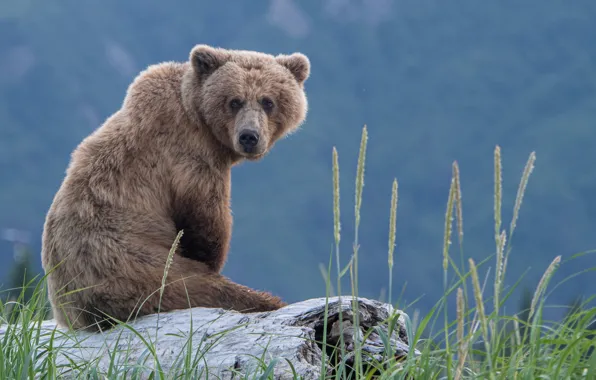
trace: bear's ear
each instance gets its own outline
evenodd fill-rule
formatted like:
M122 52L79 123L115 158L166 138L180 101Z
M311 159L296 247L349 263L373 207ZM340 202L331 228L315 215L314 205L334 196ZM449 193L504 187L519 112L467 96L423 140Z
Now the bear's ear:
M201 44L196 46L191 50L190 59L192 66L196 72L202 76L211 74L212 73L229 59L229 54L224 49L216 48L206 45Z
M294 53L290 55L280 55L276 57L277 62L288 69L293 75L299 84L301 84L309 77L310 73L310 62L308 58L304 54L298 53Z

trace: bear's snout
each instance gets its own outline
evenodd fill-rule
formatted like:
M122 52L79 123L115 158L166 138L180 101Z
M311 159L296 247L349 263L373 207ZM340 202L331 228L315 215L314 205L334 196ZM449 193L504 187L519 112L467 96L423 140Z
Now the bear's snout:
M245 129L240 132L239 137L239 143L243 148L246 153L252 153L259 141L259 135L256 131Z

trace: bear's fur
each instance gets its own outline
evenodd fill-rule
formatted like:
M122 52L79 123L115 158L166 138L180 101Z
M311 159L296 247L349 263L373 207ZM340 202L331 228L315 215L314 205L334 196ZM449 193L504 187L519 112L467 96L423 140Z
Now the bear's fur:
M48 291L54 317L60 326L92 330L111 327L110 317L121 321L147 314L191 307L218 307L244 312L271 311L286 305L280 298L236 284L219 274L226 260L231 235L230 186L232 166L244 160L259 160L270 150L276 141L298 128L305 120L308 106L303 84L310 75L310 61L300 53L274 56L254 51L229 50L197 44L192 50L188 62L167 62L151 66L137 76L128 89L122 106L74 150L64 180L56 194L46 217L42 239L42 264L47 276ZM179 247L170 265L163 294L159 296L167 257L179 230L184 230Z

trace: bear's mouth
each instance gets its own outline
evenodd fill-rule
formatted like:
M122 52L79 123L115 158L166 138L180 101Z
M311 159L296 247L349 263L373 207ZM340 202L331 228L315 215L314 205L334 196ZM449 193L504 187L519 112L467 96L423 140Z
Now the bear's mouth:
M236 153L243 157L247 159L256 159L260 158L266 154L266 149L263 149L260 145L250 146L237 146L235 147Z
M266 152L254 152L256 150L253 150L253 152L245 152L242 155L245 159L250 160L257 160L265 156Z
M244 153L250 155L255 154L256 148L257 147L250 147L246 146L242 148L244 152Z

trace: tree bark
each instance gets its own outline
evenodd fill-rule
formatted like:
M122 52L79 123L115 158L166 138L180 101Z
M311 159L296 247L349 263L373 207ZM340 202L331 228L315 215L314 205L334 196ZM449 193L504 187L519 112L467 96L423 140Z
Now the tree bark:
M210 378L228 379L241 378L241 374L247 374L249 378L265 372L268 365L277 358L272 371L275 379L293 379L294 373L304 379L319 379L322 370L331 375L338 360L329 347L323 364L322 344L326 298L318 298L291 304L277 311L245 314L212 308L195 308L145 316L131 322L100 333L72 332L57 328L53 320L42 321L38 346L38 364L44 362L52 333L52 353L60 373L69 377L89 373L89 368L94 367L98 374L116 374L127 378L136 373L141 378L148 378L151 372L161 370L166 378L206 378L208 373ZM382 337L388 330L387 320L394 311L390 305L362 298L358 302L359 329L353 329L352 296L345 296L339 301L338 297L328 298L327 327L327 345L337 345L340 340L340 326L344 331L344 358L349 365L354 361L355 336L362 337L371 331L361 342L363 362L386 359L388 354L401 359L409 353L403 312L397 311L400 315L389 339L391 345L384 344ZM0 341L8 327L4 326L0 330ZM341 309L343 322L338 322ZM74 362L82 368L73 368Z

